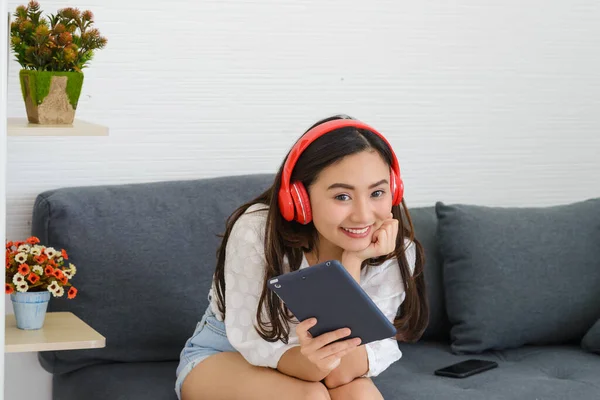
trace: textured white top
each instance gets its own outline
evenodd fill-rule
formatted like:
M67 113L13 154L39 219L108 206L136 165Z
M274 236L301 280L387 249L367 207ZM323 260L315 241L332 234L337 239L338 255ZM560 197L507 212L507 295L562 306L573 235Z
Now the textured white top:
M292 347L300 345L295 330L296 324L291 321L289 340L287 345L280 341L271 343L262 339L255 329L256 321L256 311L262 290L265 264L264 249L264 234L267 212L247 213L262 209L266 210L266 206L254 204L236 222L231 232L226 249L225 270L225 301L227 306L225 321L227 336L233 347L250 363L257 366L276 368L281 356ZM405 296L404 286L396 259L387 261L378 266L364 268L361 272L360 285L392 323ZM395 339L390 338L365 344L368 357L369 369L365 376L370 377L377 376L394 362L401 358L402 354ZM414 269L416 256L413 242L408 242L407 257L412 273ZM210 293L212 297L211 306L218 320L224 320L217 307L214 284ZM304 257L300 269L309 267L308 261Z

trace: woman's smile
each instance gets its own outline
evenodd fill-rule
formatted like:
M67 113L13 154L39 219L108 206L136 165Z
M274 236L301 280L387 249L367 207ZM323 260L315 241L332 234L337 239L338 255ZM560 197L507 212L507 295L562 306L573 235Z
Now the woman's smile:
M348 236L352 238L364 238L370 235L372 230L372 225L362 228L343 228L345 227L340 228L342 231L344 233Z

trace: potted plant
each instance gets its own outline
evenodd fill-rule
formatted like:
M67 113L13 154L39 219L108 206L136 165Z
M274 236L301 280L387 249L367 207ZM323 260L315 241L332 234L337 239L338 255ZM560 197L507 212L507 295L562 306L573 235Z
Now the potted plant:
M94 55L94 50L101 49L106 46L107 41L94 26L94 18L92 12L88 10L82 12L78 9L69 7L58 10L57 14L43 17L38 1L31 1L26 5L18 6L14 14L15 19L10 26L10 46L22 68L20 72L20 83L29 122L39 124L72 124L75 115L84 77L82 70L87 67Z
M44 323L48 303L51 295L55 297L62 297L66 294L69 299L75 298L78 291L70 282L77 270L75 265L71 263L65 268L65 260L68 260L68 254L64 249L58 251L51 247L39 245L39 239L32 236L24 242L6 242L6 260L5 293L10 294L18 329L40 329Z

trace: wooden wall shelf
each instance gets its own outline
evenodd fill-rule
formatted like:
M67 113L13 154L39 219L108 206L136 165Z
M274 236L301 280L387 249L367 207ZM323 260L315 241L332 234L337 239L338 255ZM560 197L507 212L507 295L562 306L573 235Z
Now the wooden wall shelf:
M7 136L18 136L22 137L27 136L108 136L109 132L108 127L76 119L71 125L42 125L29 123L27 118L7 118Z

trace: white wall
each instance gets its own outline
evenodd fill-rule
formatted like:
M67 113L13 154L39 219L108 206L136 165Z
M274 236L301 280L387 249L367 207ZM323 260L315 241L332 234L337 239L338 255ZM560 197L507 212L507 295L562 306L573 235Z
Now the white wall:
M77 117L110 126L110 137L84 138L8 138L7 235L11 240L28 236L31 210L36 193L63 186L195 178L252 172L274 172L296 137L317 119L340 112L359 117L384 132L397 150L405 182L408 205L430 205L437 200L495 205L550 205L600 196L600 134L600 55L600 9L595 0L527 1L518 0L403 2L393 0L355 1L245 1L241 0L202 2L178 0L158 2L95 0L82 1L42 1L43 8L51 12L67 4L91 9L96 15L97 26L108 39L108 47L98 53L86 75ZM38 365L33 353L6 356L7 399L50 400L50 377ZM18 85L18 64L11 60L8 97L10 117L26 115ZM18 396L20 388L34 378L40 385L28 385L27 398ZM9 11L24 2L8 1Z
M5 203L6 181L6 101L7 77L7 67L8 59L7 55L8 41L7 10L5 1L0 1L0 100L0 260L5 258L5 223L6 207ZM4 399L4 356L0 360L0 399ZM5 297L0 298L0 316L5 314ZM0 319L0 332L5 332L5 319ZM4 333L0 337L0 348L4 349L5 343ZM3 276L3 284L5 280L5 276Z

